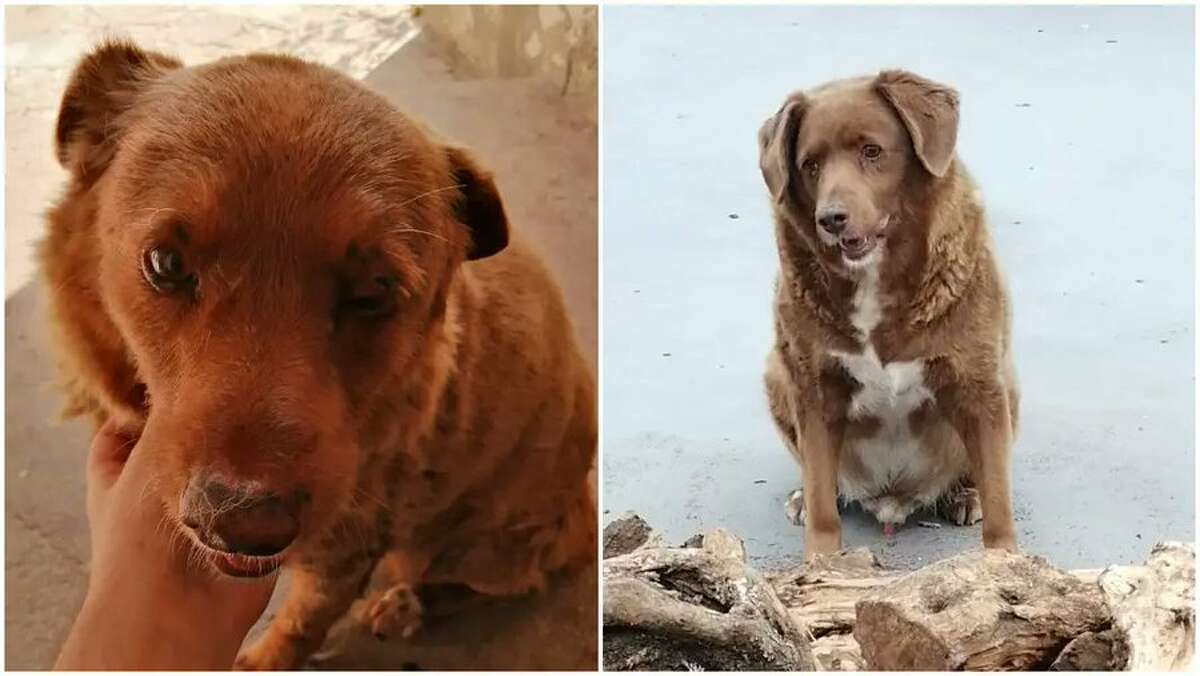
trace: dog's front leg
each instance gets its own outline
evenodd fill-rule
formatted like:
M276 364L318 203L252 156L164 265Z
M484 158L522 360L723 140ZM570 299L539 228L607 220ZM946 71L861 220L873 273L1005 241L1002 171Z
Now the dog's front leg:
M289 588L281 607L258 640L240 654L234 666L241 670L293 670L301 667L305 660L320 648L330 627L345 613L361 592L377 560L365 553L343 552L343 558L325 561L305 561L300 566L289 570Z
M1004 549L1014 553L1017 549L1011 505L1009 463L1012 432L1010 401L1002 386L998 385L993 390L961 404L956 416L956 424L970 459L972 476L979 491L983 514L982 538L985 548Z
M802 427L801 452L803 460L802 474L805 513L805 556L807 560L817 555L837 552L841 547L841 527L837 504L837 493L840 450L842 441L842 426L822 415L821 407L815 407L805 415Z

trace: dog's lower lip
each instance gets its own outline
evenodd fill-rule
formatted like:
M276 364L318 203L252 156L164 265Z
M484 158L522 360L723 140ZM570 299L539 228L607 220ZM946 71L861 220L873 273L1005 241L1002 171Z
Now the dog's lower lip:
M875 245L874 239L864 240L859 246L848 246L844 243L840 243L840 247L842 252L845 257L851 260L858 260L864 257L871 252Z
M220 572L231 577L246 578L255 578L264 577L274 572L284 563L287 552L290 547L272 556L251 556L224 551L210 546L202 541L191 528L185 528L192 546Z
M214 551L214 566L223 573L235 577L252 578L265 576L275 571L280 566L281 562L278 558L251 557Z

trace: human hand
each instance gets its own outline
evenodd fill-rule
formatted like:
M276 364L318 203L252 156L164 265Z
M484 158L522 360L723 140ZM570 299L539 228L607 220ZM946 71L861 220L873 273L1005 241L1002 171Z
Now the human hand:
M112 668L192 668L229 669L242 640L266 606L276 581L274 576L246 581L223 577L192 557L192 544L170 519L153 488L153 467L146 453L137 452L137 438L121 432L110 420L96 433L87 460L87 510L92 542L92 565L87 596L56 667L79 669Z

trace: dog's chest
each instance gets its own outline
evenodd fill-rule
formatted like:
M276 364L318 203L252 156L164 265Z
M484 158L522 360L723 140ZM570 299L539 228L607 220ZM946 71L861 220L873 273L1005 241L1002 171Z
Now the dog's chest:
M872 347L868 347L860 354L834 353L848 373L860 386L852 395L848 404L848 417L852 419L873 418L878 420L882 428L907 428L908 417L933 396L924 381L924 364L922 360L900 362L882 363Z
M855 464L867 472L850 493L874 494L903 477L924 473L927 457L910 425L910 415L934 398L925 381L925 365L923 360L882 363L871 341L871 333L883 318L883 309L877 277L869 273L860 283L854 297L851 321L858 333L863 348L858 353L835 351L831 352L857 384L847 404L847 417L851 420L873 420L876 424L871 435L849 441L845 450L857 454L860 462Z

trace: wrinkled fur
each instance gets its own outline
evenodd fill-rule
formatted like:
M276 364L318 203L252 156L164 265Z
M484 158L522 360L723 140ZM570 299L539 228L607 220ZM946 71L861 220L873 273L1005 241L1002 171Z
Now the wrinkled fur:
M935 500L963 484L977 487L983 512L984 546L1015 549L1009 493L1008 455L1017 415L1017 388L1009 347L1009 306L993 252L977 190L953 152L958 120L958 98L953 90L903 71L885 71L877 76L836 82L790 96L777 114L765 122L758 137L762 172L772 197L780 264L774 299L776 341L768 359L765 383L770 408L784 441L803 468L806 549L809 556L841 548L838 485L860 485L866 472L848 445L873 437L880 421L849 412L851 399L862 386L832 353L864 354L872 347L881 364L915 362L924 364L923 383L933 396L906 419L925 456L926 473L899 475L872 496L852 496L871 508L882 498ZM817 170L811 179L802 175L805 147L841 133L851 137L868 128L878 136L893 128L896 136L881 142L889 155L877 169L863 170L849 179L849 192L861 197L860 213L888 214L879 272L880 321L864 339L851 322L854 295L865 275L844 263L837 246L823 242L814 215L825 187ZM819 105L838 113L815 116Z
M596 517L587 481L597 438L593 377L578 349L558 287L538 258L509 227L492 179L464 150L443 145L380 98L332 70L286 57L254 54L187 69L174 59L114 41L98 48L79 63L64 96L56 132L58 157L71 176L64 195L51 210L40 256L62 354L69 411L142 432L137 452L155 456L155 493L172 519L178 519L179 496L190 475L210 467L281 490L304 488L312 497L301 516L301 535L284 555L292 589L263 638L238 659L243 668L294 668L319 647L328 628L358 596L381 556L397 586L451 582L488 594L520 594L544 586L549 573L588 561L595 552ZM195 298L158 293L142 278L141 257L145 248L166 239L177 243L200 280ZM396 274L398 311L376 323L342 312L343 289L371 283L380 270Z

